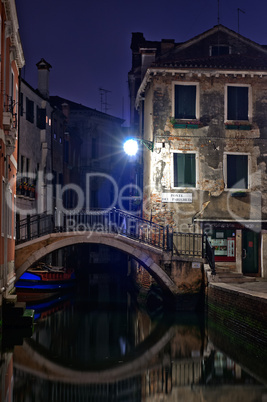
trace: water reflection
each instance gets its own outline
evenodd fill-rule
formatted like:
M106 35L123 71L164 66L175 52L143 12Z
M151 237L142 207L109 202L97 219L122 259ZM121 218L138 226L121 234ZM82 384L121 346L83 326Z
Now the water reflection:
M259 379L245 368L238 364L211 342L204 316L192 314L179 314L152 316L144 309L138 307L134 296L129 293L124 283L120 281L111 285L108 278L102 277L99 286L96 277L88 291L81 290L74 296L59 299L47 309L42 306L37 317L35 332L31 338L24 339L23 344L14 348L14 353L3 353L1 372L2 378L6 378L6 387L2 394L2 400L13 394L13 401L143 401L149 402L167 401L240 401L265 401L267 396L267 378Z

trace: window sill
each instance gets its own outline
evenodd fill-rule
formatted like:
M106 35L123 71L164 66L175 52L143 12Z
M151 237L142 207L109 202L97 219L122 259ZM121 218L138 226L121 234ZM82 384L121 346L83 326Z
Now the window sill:
M250 130L252 129L252 125L250 124L231 124L227 123L229 124L225 124L225 129L230 130Z
M192 122L172 122L173 129L174 128L180 128L193 129L197 129L203 127L203 124L199 122L195 122L195 124L192 120Z
M231 197L233 197L237 198L246 197L248 195L247 191L235 191L231 193Z

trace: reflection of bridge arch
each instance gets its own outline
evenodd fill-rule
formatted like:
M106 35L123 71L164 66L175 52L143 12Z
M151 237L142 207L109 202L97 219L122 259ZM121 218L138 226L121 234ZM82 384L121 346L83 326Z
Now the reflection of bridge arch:
M33 375L37 377L49 380L58 381L65 383L76 384L97 384L121 381L128 378L143 374L145 369L149 367L149 364L153 363L153 357L155 357L173 337L175 333L175 327L171 327L156 340L152 346L147 349L142 347L140 349L139 356L129 360L114 367L105 370L91 371L72 369L51 361L34 349L34 340L24 341L24 345L14 352L14 364L15 368ZM155 337L155 329L151 335L151 336ZM149 343L150 335L145 343ZM144 354L141 350L145 350Z
M160 266L160 261L164 259L164 251L147 244L142 243L136 240L131 239L124 236L112 233L94 232L68 232L64 233L54 233L40 237L34 240L29 241L16 246L16 274L18 278L32 265L48 254L59 249L77 244L88 243L94 243L106 245L117 249L131 256L146 268L164 288L169 290L173 294L178 294L178 288L170 278L163 270Z

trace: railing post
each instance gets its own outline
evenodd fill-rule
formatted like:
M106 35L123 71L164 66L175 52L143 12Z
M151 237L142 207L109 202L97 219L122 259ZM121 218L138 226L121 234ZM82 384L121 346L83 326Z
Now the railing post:
M31 215L27 214L27 239L30 240L31 238L31 225L30 216Z
M173 254L173 231L170 232L169 230L168 239L168 251L171 251Z
M37 237L40 237L40 214L38 214L37 219Z
M16 214L16 240L19 241L20 239L20 215L18 214Z

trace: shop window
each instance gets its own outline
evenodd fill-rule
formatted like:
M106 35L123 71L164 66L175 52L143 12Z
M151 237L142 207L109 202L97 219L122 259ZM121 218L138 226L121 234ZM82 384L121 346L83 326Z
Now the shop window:
M214 249L215 261L235 261L236 257L236 250L235 252L236 244L236 238L235 229L229 229L217 228L213 230L212 236L209 236L209 240L211 244Z
M188 84L182 85L175 85L174 90L174 119L194 119L198 118L197 113L197 97L198 87L195 83L194 85Z
M173 153L173 187L196 187L196 153Z
M227 88L227 113L226 120L233 120L237 121L244 120L249 120L249 86L232 86L228 85Z
M227 154L226 157L227 178L226 176L227 183L226 184L228 189L247 189L248 187L248 155Z

